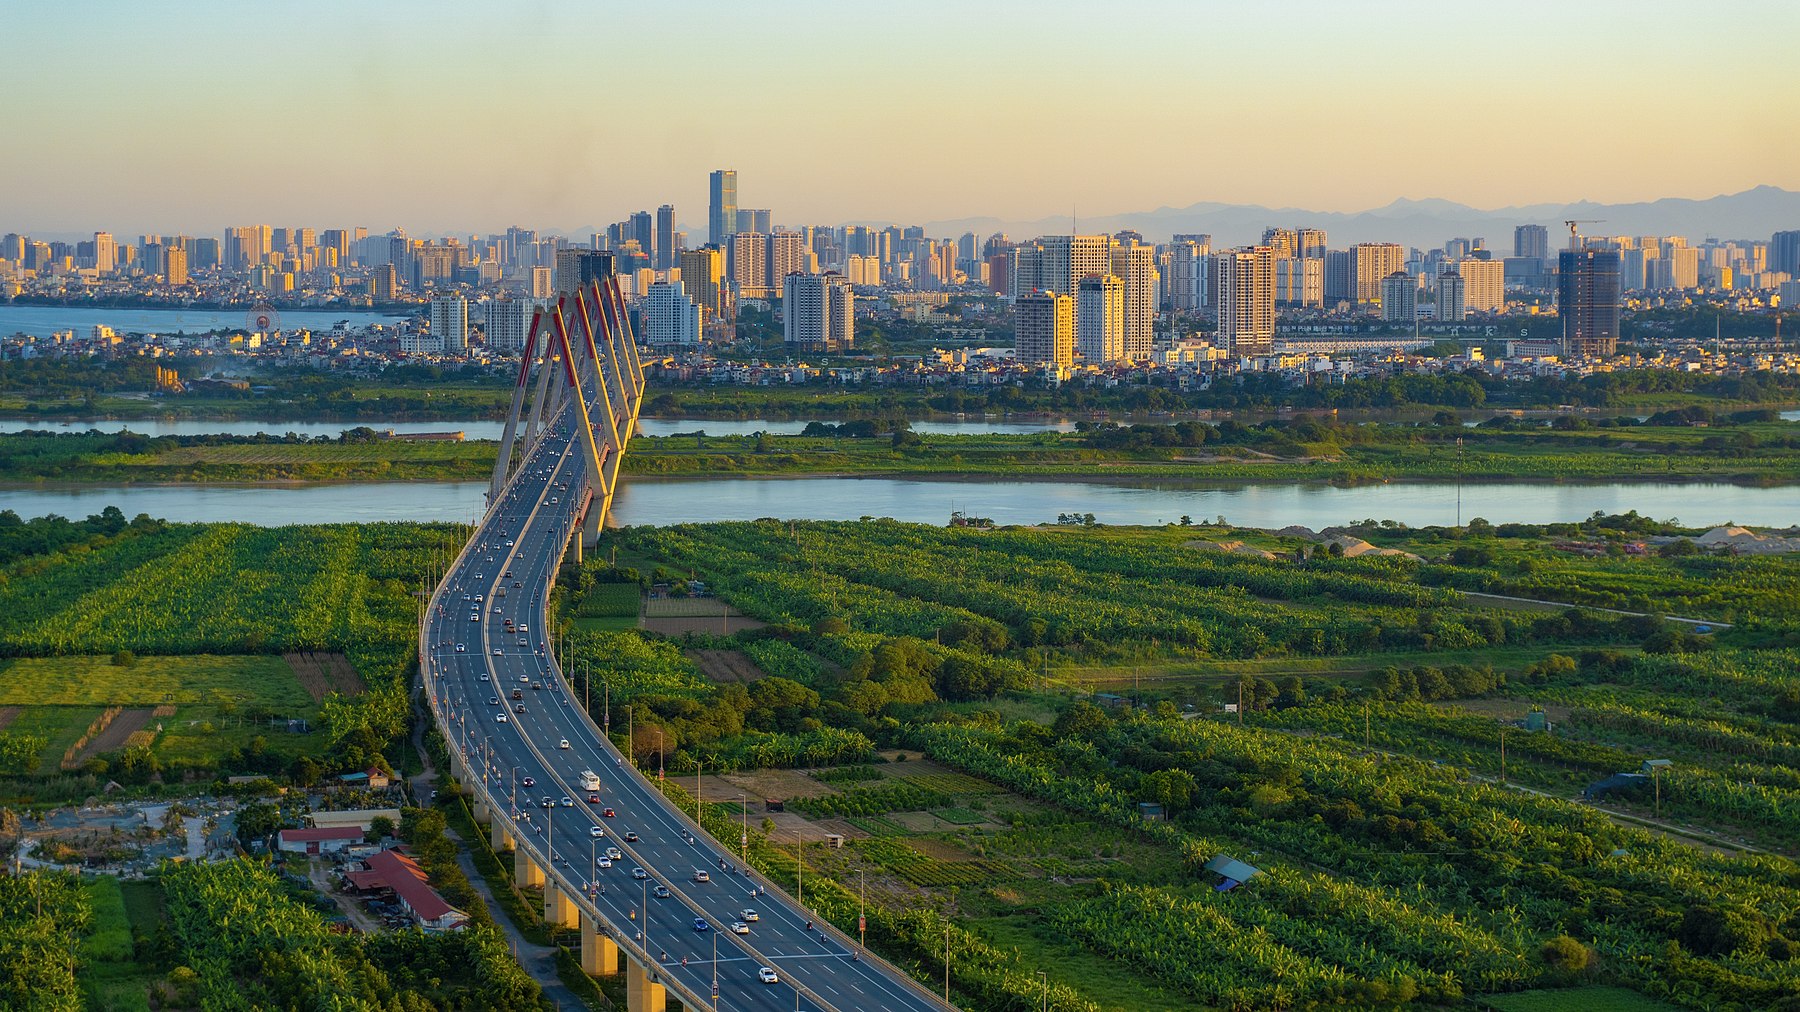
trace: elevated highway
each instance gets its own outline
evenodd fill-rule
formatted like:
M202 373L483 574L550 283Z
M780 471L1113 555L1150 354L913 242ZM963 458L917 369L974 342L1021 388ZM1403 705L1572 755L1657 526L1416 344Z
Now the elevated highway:
M580 930L582 967L591 975L625 973L630 1012L663 1010L670 995L692 1009L941 1010L951 1007L823 921L737 859L738 850L709 836L639 773L571 694L547 636L546 602L565 551L591 546L610 504L619 460L635 424L643 380L620 291L611 278L591 282L533 321L487 510L427 604L418 646L430 710L451 743L454 768L497 850L513 852L518 883L543 888L546 922Z

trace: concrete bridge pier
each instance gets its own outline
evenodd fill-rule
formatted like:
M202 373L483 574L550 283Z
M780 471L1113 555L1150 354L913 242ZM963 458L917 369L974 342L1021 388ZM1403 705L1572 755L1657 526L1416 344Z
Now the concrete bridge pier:
M522 848L514 850L515 862L514 877L517 885L521 888L546 885L544 870Z
M579 924L579 911L572 899L554 882L547 881L544 886L544 922L554 928L573 928Z
M580 954L583 971L591 976L611 976L619 973L620 950L612 938L601 933L592 918L582 916Z
M490 826L490 841L492 849L497 853L503 853L514 849L515 844L505 822L501 820L494 820Z
M489 825L493 820L492 809L485 800L477 800L473 807L473 817L476 823L482 825Z
M651 972L633 960L627 960L627 1012L666 1012L667 999L665 987L659 982L651 979Z

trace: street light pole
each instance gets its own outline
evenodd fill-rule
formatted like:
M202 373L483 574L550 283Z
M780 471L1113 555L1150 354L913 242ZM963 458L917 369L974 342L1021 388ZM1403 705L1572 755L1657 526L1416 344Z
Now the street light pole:
M1048 998L1049 992L1047 971L1036 971L1036 975L1042 979L1043 983L1043 1006L1044 1012L1047 1012L1048 1006Z
M742 809L742 824L740 840L741 852L741 859L744 863L746 874L748 870L747 849L747 797L740 791L739 796Z

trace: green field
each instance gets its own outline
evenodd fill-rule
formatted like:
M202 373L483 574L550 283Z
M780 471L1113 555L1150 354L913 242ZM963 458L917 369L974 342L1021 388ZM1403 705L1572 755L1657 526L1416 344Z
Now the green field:
M147 937L154 933L154 927L136 920L143 910L133 911L116 877L100 876L86 881L85 886L93 907L94 919L92 929L82 942L81 953L84 964L81 981L89 1009L101 1012L145 1012L149 1009L148 988L156 974L135 961L134 936ZM155 888L153 883L131 883L141 893L143 885Z
M115 665L107 656L74 656L0 661L0 706L81 705L157 706L164 703L262 705L279 713L303 715L317 708L281 657L246 655L202 655L136 657L128 666Z
M1591 986L1554 991L1533 991L1516 994L1484 997L1479 1004L1496 1012L1669 1012L1676 1007L1621 988L1600 986Z

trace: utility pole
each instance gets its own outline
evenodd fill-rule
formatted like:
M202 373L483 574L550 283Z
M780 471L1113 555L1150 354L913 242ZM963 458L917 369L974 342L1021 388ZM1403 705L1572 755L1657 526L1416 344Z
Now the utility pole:
M950 983L951 951L950 947L951 933L950 925L946 924L945 931L945 981L944 1000L946 1004L950 1004Z
M1506 785L1506 755L1505 751L1506 741L1506 734L1503 727L1500 732L1499 742L1500 750L1500 781L1502 785Z
M1462 526L1462 485L1463 463L1463 437L1458 436L1456 440L1457 454L1456 479L1456 527L1460 530Z
M1654 809L1654 813L1657 818L1660 818L1660 767L1653 767Z
M1365 722L1365 748L1369 747L1371 738L1370 721L1370 706L1367 700L1365 700L1364 710Z
M1238 686L1237 724L1241 727L1243 723L1243 714L1244 710L1243 691L1244 682L1241 677Z

